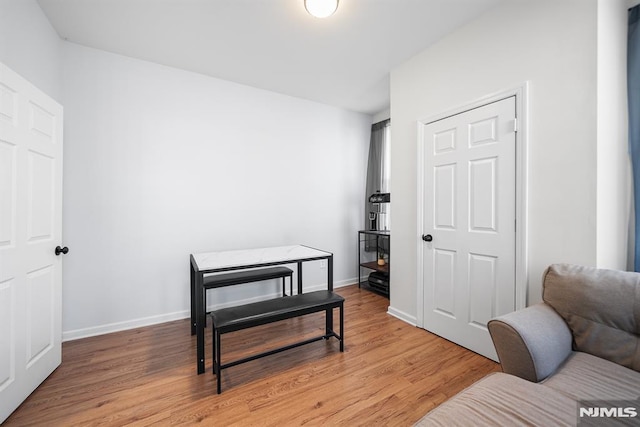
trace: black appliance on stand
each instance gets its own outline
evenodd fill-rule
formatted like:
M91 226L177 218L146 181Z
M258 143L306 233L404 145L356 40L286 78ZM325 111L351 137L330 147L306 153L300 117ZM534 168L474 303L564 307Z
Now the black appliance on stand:
M370 204L368 229L359 232L360 249L359 250L359 268L369 269L370 273L366 276L366 281L362 283L359 276L359 284L365 283L369 288L388 296L389 295L390 259L390 233L388 224L388 220L390 197L390 193L381 193L379 191L369 196L368 200ZM366 253L374 253L373 257Z
M387 204L390 203L390 193L380 193L379 191L369 196L369 202L371 205L371 209L369 213L369 230L376 230L380 231L388 229L387 219L388 220Z

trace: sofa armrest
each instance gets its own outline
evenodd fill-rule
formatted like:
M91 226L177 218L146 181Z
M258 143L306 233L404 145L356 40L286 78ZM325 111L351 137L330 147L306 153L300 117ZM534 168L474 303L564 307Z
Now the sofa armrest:
M544 303L540 303L512 313L493 319L487 324L502 367L503 371L533 382L541 381L554 372L560 365L572 352L572 337L571 332L566 323L554 309Z

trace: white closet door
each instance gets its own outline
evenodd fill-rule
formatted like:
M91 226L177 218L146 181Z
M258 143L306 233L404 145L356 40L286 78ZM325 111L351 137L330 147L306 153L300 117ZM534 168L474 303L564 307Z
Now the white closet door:
M486 324L491 318L515 310L516 193L515 96L424 125L424 197L423 250L424 328L496 361L497 357Z

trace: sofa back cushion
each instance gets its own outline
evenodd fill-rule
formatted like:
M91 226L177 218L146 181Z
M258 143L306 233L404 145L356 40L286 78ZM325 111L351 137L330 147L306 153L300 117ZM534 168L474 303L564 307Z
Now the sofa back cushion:
M543 283L543 300L557 311L567 323L572 332L574 350L589 353L640 372L640 274L636 273L601 269L567 264L554 264L545 271Z

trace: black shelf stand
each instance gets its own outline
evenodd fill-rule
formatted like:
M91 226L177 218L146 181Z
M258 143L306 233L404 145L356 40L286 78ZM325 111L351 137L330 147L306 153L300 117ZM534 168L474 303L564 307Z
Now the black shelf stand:
M388 297L389 296L390 272L390 231L386 230L382 231L374 230L360 230L358 233L358 282L359 286L376 292ZM363 269L365 276L363 281Z

